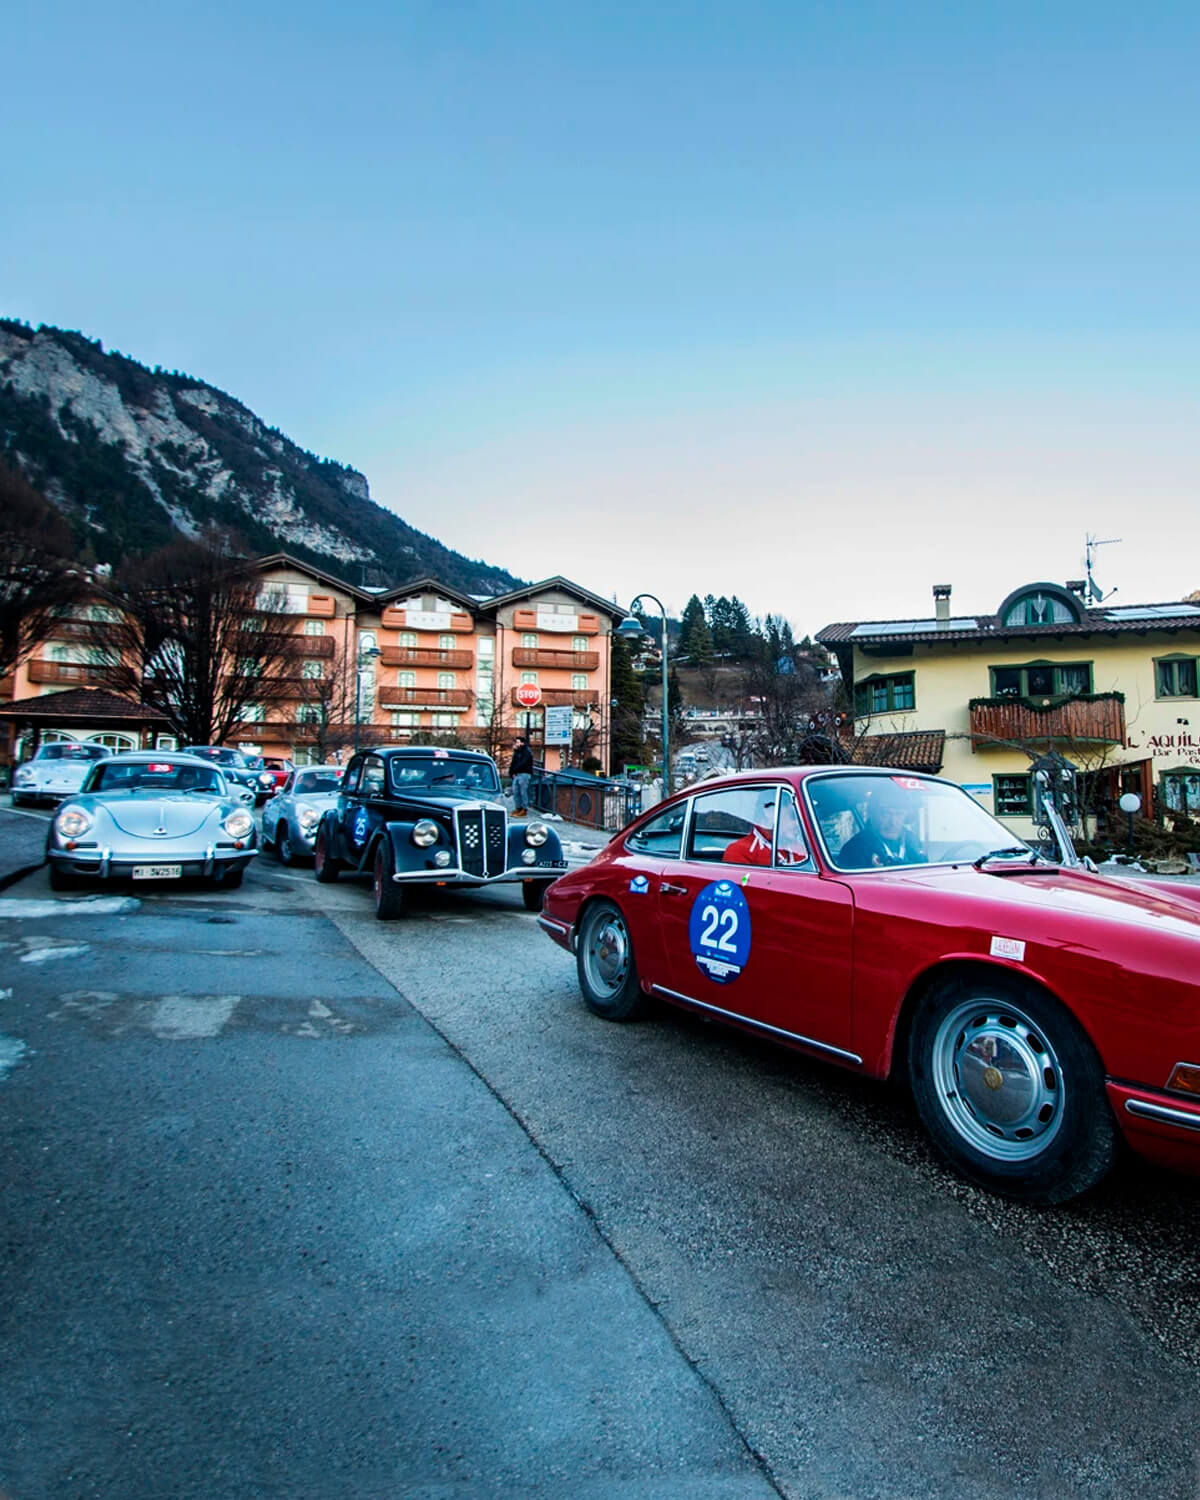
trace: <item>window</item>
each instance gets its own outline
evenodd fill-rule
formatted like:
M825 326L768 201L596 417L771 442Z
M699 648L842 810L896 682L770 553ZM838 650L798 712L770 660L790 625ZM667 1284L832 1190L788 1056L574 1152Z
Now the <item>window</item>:
M1075 623L1075 616L1064 600L1040 593L1020 597L1005 613L1003 623L1008 626L1031 625L1046 625L1058 623Z
M1033 817L1031 778L1028 774L994 775L993 780L995 814L999 817Z
M400 631L398 638L398 643L400 647L407 649L412 649L417 647L418 638L416 633L411 631Z
M262 675L262 663L255 659L248 658L239 659L238 668L239 675L256 677Z
M416 688L416 674L412 671L402 671L398 673L397 683L400 688Z
M452 672L439 672L437 676L438 689L453 689L455 686L455 674Z
M883 676L872 676L855 685L855 711L858 716L887 712L907 711L915 708L915 677L913 672Z
M445 633L439 634L438 641L439 649L446 650L453 650L456 646L456 639L453 633Z
M588 687L588 679L586 674L580 673L572 674L571 681L571 686L573 691L586 691Z
M177 737L168 735L158 735L155 739L155 748L159 750L170 751L176 751L178 747Z
M391 722L394 727L403 728L413 728L419 725L419 713L398 711L391 714Z
M522 634L521 641L522 648L529 649L536 649L538 645L538 634L527 632Z
M494 638L487 636L479 638L476 644L479 658L494 658Z
M523 729L540 730L542 726L543 715L541 710L525 710L516 712L516 727Z
M993 696L1013 699L1071 696L1090 693L1092 689L1092 662L1066 663L1036 662L1015 666L990 668Z
M322 720L322 713L319 705L311 704L300 704L297 709L296 719L298 724L320 724Z
M263 704L246 704L240 716L242 722L251 723L260 723L265 721L265 712Z
M626 847L631 851L651 854L664 858L679 858L681 851L682 832L685 818L686 804L679 803L656 815L627 838Z
M572 649L577 652L586 651L588 648L588 640L586 636L580 635L574 635L572 638Z
M444 728L453 729L457 728L458 722L458 716L452 713L442 712L435 712L432 716L432 726L435 728Z
M538 673L535 671L525 671L521 673L521 682L537 685L538 681Z
M242 626L243 630L250 633L260 633L263 629L263 622L260 616L249 616L244 619Z
M364 759L363 768L359 789L363 796L378 796L383 794L386 784L384 760L376 756L369 756Z
M301 668L301 673L303 679L316 680L323 678L323 668L320 661L303 661Z
M318 637L325 635L325 628L323 620L316 618L307 618L304 624L304 635L311 637Z
M1160 777L1160 787L1163 804L1172 812L1186 813L1195 816L1200 816L1200 773L1189 772L1165 773Z
M779 789L772 787L750 787L733 788L697 796L694 800L687 855L688 859L741 864L770 864Z
M1156 660L1155 668L1156 697L1163 698L1187 697L1194 698L1198 696L1197 658L1177 656Z

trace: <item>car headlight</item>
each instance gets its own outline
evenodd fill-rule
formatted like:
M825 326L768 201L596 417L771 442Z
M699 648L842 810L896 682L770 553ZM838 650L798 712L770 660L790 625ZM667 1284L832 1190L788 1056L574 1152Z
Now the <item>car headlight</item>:
M525 831L526 843L535 847L545 844L549 836L549 829L543 822L533 821L527 825Z
M234 839L244 839L252 830L254 826L253 819L246 810L238 809L228 815L224 820L222 825L226 832Z
M440 836L440 829L436 822L429 819L422 819L415 824L411 834L411 840L417 847L426 848L437 842Z
M306 807L301 809L298 814L298 819L301 829L307 834L311 834L316 828L320 821L321 815L316 809Z
M59 811L55 819L55 826L60 836L69 840L77 839L91 827L92 821L90 816L80 807L69 805Z
M259 778L259 783L262 788L266 789L275 786L274 777L269 773L262 773Z
M26 767L22 767L17 769L14 775L14 784L29 785L35 780L35 775L32 769Z

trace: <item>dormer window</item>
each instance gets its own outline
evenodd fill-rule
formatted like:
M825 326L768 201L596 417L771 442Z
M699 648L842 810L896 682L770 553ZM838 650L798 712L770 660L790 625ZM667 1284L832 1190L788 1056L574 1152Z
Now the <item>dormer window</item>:
M1027 586L1008 596L998 611L1001 626L1006 628L1035 627L1078 624L1082 619L1082 606L1078 598L1061 586L1047 583Z

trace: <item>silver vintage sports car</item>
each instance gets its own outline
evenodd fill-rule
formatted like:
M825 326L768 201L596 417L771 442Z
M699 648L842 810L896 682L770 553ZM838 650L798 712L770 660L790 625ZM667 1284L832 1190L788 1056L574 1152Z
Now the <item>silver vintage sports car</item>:
M293 771L280 791L264 808L262 818L262 843L264 848L272 849L283 864L290 864L300 857L312 858L316 831L322 815L336 804L344 769L336 764L299 768Z
M39 802L57 802L79 790L86 776L96 762L108 757L111 753L104 745L64 741L42 744L30 760L17 768L13 776L11 798L13 806Z
M121 753L96 763L78 794L65 799L51 822L46 852L52 889L68 889L79 879L178 880L185 877L203 877L229 889L241 884L246 865L257 853L257 834L252 813L253 791L231 786L216 766L198 757L154 751Z

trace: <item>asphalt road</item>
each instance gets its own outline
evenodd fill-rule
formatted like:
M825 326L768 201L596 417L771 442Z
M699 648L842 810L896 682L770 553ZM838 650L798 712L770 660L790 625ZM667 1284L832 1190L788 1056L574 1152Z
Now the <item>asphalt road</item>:
M600 1023L581 1007L570 958L548 942L512 892L432 897L401 923L376 923L363 885L323 886L260 858L239 893L138 890L136 902L53 901L39 873L0 897L0 1099L2 1169L0 1487L14 1500L83 1496L660 1497L1195 1496L1200 1492L1200 1188L1191 1181L1128 1167L1088 1201L1048 1213L1003 1204L958 1182L933 1158L903 1096L671 1011L630 1027Z

